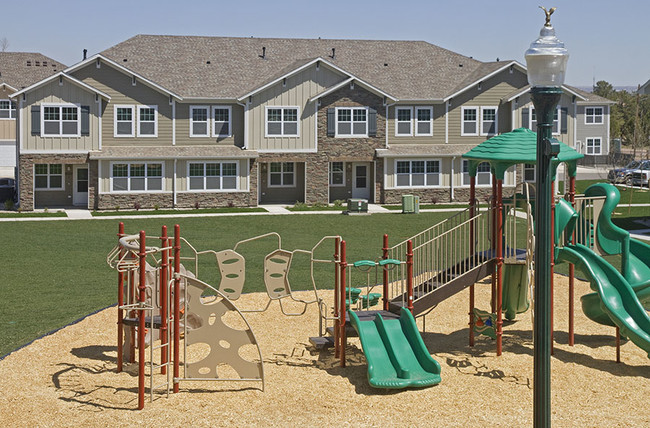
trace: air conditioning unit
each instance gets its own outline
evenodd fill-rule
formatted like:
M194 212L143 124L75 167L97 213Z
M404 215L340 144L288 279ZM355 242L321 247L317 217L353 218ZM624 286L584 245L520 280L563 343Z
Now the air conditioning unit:
M347 213L368 213L368 200L364 199L347 199Z

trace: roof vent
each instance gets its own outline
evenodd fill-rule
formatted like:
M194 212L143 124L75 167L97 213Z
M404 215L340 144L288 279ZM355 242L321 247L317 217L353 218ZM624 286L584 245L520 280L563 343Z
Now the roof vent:
M384 63L384 67L387 67L388 65L388 63Z
M207 62L206 60L206 64L209 64L207 65L211 64L211 62L209 59Z
M83 60L86 60L87 58L87 49L83 49Z
M462 62L460 65L459 63L459 67L462 68L463 66Z
M43 61L42 64L45 68L47 65L47 61Z
M335 59L335 48L332 48L332 52L330 56L333 59Z
M500 60L498 56L496 59L496 62L500 62Z
M127 59L125 58L124 57L123 62L127 62Z
M40 66L40 61L35 61L35 66Z
M262 47L262 55L261 53L260 58L265 59L266 59L266 47Z
M27 66L31 66L32 65L30 60L27 60L26 63Z

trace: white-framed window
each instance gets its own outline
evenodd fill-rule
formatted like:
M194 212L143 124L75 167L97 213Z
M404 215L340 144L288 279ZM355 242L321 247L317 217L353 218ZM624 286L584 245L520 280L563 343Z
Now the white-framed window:
M234 161L225 161L221 162L188 162L188 186L187 190L198 191L237 190L238 163Z
M557 107L554 113L553 120L552 135L560 135L560 108L562 107ZM537 122L536 115L534 107L529 107L530 111L530 129L537 132Z
M231 106L212 106L213 128L213 137L230 137L232 134L231 125L232 121Z
M492 186L492 176L490 168L490 164L487 162L483 162L478 165L477 169L476 180L476 186ZM469 164L469 160L463 160L462 165L462 183L465 187L470 185Z
M34 190L64 190L63 169L63 164L34 164Z
M479 107L462 107L461 110L462 119L461 130L461 136L479 136Z
M281 137L288 136L295 137L299 135L299 107L276 107L266 106L266 137Z
M368 107L336 107L336 137L368 137Z
M602 149L601 138L597 137L598 138L586 138L586 145L587 153L585 154L592 155L601 155L602 153Z
M138 105L138 137L157 137L157 113L158 107L154 105L150 106L146 106Z
M295 187L295 162L272 162L269 164L268 177L268 187Z
M440 185L440 160L396 160L395 168L396 174L396 187L434 187Z
M585 124L603 124L603 107L585 107Z
M190 106L190 137L210 137L210 123L209 106Z
M529 164L527 163L523 165L523 181L526 182L535 182L536 180L536 165L534 164Z
M481 107L481 131L480 135L484 136L495 135L497 134L498 124L498 112L497 107Z
M114 137L133 137L135 134L135 118L134 111L135 109L133 105L114 105Z
M345 177L345 162L329 162L329 185L333 187L341 187L346 185Z
M16 105L15 101L9 100L0 100L0 119L16 119Z
M163 164L158 162L113 162L111 165L111 192L149 192L162 191L163 177Z
M395 136L413 136L413 131L412 126L413 122L412 118L413 114L413 107L396 107L396 119Z
M67 104L42 104L42 128L41 136L45 137L54 136L61 136L80 137L80 117L79 106Z
M433 136L433 107L415 107L415 136Z

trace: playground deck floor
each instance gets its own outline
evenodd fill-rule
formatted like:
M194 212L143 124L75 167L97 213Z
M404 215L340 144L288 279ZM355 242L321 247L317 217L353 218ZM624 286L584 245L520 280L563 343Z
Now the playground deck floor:
M387 391L370 389L366 377L366 362L357 339L350 339L347 368L340 368L331 351L310 351L308 337L316 334L318 328L316 307L312 307L301 317L283 317L275 302L266 313L247 315L261 345L266 375L266 390L262 393L258 384L224 383L183 383L179 394L146 403L144 411L136 411L137 380L134 366L115 374L116 360L115 327L116 308L109 308L37 341L0 361L3 392L0 396L0 416L5 426L124 426L128 425L205 426L392 426L400 424L411 426L532 426L533 393L532 388L532 338L530 313L519 315L518 320L504 325L504 354L496 358L494 340L479 337L474 348L467 347L467 290L442 303L428 316L423 337L429 350L442 365L442 383L431 388ZM650 426L650 414L647 410L647 392L650 388L650 360L642 350L627 341L622 345L622 364L615 363L614 330L590 322L580 311L579 296L589 291L587 282L576 282L576 346L567 345L567 278L557 276L555 297L555 354L552 360L552 425L559 427L615 427ZM489 283L477 285L477 307L488 309ZM265 294L242 295L242 305L262 306L266 298Z

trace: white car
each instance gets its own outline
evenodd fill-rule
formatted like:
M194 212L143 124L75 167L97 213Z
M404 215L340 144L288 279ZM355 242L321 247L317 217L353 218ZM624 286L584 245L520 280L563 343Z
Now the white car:
M634 186L640 186L645 187L649 186L650 180L650 159L642 162L638 167L631 171L631 177L628 183Z

